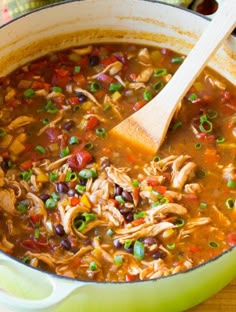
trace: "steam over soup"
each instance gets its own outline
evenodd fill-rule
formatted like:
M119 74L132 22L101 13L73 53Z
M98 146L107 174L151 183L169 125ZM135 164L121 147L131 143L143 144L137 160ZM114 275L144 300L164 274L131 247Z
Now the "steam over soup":
M221 77L206 69L196 81L185 97L170 127L164 144L152 160L146 155L110 138L108 130L125 118L145 105L166 85L185 57L168 50L129 44L103 44L72 48L51 54L25 65L6 77L0 78L0 199L0 249L29 265L77 279L118 282L151 279L175 273L194 267L216 256L236 244L236 206L235 202L236 186L236 99L235 88Z

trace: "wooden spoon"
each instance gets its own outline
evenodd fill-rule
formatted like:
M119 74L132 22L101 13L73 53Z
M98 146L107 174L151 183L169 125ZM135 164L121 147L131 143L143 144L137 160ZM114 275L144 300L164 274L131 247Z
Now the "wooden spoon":
M162 91L146 105L138 111L120 123L108 132L118 140L123 140L125 144L132 145L140 150L145 150L145 153L150 153L154 154L159 149L165 138L169 126L175 111L181 101L209 59L226 38L233 30L236 25L236 0L225 0L222 6L217 13L212 21L202 35L183 63Z

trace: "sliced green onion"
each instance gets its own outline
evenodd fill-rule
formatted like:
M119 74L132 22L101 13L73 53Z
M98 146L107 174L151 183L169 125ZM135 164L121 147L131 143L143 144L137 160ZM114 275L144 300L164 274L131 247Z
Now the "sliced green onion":
M101 85L97 82L92 82L90 85L90 91L94 93L94 92L98 92L101 88Z
M132 245L133 241L131 240L127 240L124 245L124 249L126 249L126 250L130 248Z
M52 91L58 93L62 93L63 91L61 90L63 89L57 86L53 86L52 89Z
M122 84L118 83L111 83L109 86L109 91L113 92L118 91L119 91L123 88Z
M0 127L0 137L4 137L8 134L7 133L4 128Z
M174 220L176 228L177 227L181 227L185 225L185 220L179 217Z
M95 271L97 270L97 263L94 261L93 260L90 264L90 270Z
M214 119L218 116L218 112L217 111L212 109L208 109L207 112L206 116L208 116L206 117L210 119Z
M53 172L49 174L49 178L51 182L53 182L57 180L58 178L58 174L54 172Z
M133 213L135 214L133 215L135 220L138 219L145 217L146 213L145 211L141 211L137 213Z
M53 192L52 194L51 192L51 197L56 201L60 200L59 199L59 195L55 192Z
M94 148L94 144L91 142L86 142L84 146L85 149L88 150L92 150Z
M200 205L202 208L205 208L209 205L207 203L203 202L201 202Z
M133 253L134 257L140 260L142 260L144 258L145 252L144 244L138 240L136 240L134 244L133 251Z
M78 105L73 105L73 106L72 110L75 111L76 111L80 110L81 106L80 104L76 104Z
M35 94L35 93L34 89L30 88L24 91L24 96L27 98L32 98Z
M50 123L50 119L48 118L46 118L42 120L42 122L45 126L46 125Z
M31 260L30 257L24 257L21 259L22 263L27 264L29 264Z
M170 203L169 202L169 198L166 197L162 197L160 200L160 204Z
M175 130L182 126L182 122L180 121L179 121L174 124L172 129Z
M78 219L80 220L76 220L74 223L75 228L80 232L82 232L86 227L86 222L84 220Z
M231 198L228 198L225 203L226 207L229 209L233 209L235 206L235 199Z
M162 90L164 86L164 83L161 81L156 82L153 86L153 90L156 92L158 92Z
M208 241L208 246L214 249L219 247L219 246L218 242L214 241L210 241L209 243Z
M20 212L25 213L27 210L27 208L25 204L21 203L20 202L17 206L17 208Z
M108 111L111 107L111 105L110 104L106 104L103 109L104 112Z
M213 124L208 120L204 120L206 121L201 122L199 126L200 131L205 133L209 133L212 132L213 128Z
M74 145L79 143L79 138L76 136L72 136L71 138L70 136L69 143L70 145Z
M175 57L171 59L171 63L177 64L175 63L179 64L177 63L182 63L184 59L182 58L184 57Z
M216 143L219 144L224 143L225 142L225 138L224 137L220 137L216 139Z
M192 102L196 101L198 97L196 93L193 93L189 95L188 99L191 103Z
M84 169L80 171L78 175L79 175L79 177L86 179L92 178L96 178L97 176L97 172L95 170L89 169Z
M165 68L160 68L158 69L154 69L154 77L159 77L163 76L167 74L167 69Z
M77 66L74 67L74 74L76 74L80 73L81 67L77 65Z
M35 151L40 152L38 153L45 154L46 153L46 149L43 147L39 145L35 147Z
M50 101L48 101L45 106L45 110L49 113L52 114L56 114L58 112L58 108L57 108L56 104Z
M105 128L96 128L95 132L99 137L104 138L108 135L107 134Z
M73 182L77 180L77 174L74 172L67 172L65 178L65 182Z
M199 178L204 178L207 174L205 170L201 169L200 169L196 171L196 176Z
M236 187L236 181L229 180L227 183L227 187L230 188L231 188L235 189Z
M84 212L86 213L82 213L82 215L85 219L85 222L89 222L95 220L96 220L97 217L96 214L92 213L88 213Z
M65 147L65 148L61 150L61 154L60 152L61 157L65 157L69 155L70 154L70 150L68 146Z
M32 174L32 170L30 169L27 171L21 172L20 175L20 179L21 177L24 181L29 182L30 179Z
M34 230L34 238L37 239L38 239L40 235L40 231L38 227L37 226Z
M116 195L118 196L115 196L115 200L119 202L117 203L121 203L121 204L126 202L124 198L120 195Z
M150 90L146 89L143 94L143 97L145 101L150 101L152 98L152 94Z
M157 162L161 160L161 157L157 155L153 157L155 158L151 159L155 162Z
M198 142L198 144L197 142L194 146L196 150L197 148L197 150L202 148L202 144Z
M114 258L114 263L117 265L121 265L123 263L123 259L122 255L116 255Z
M46 200L45 204L46 208L51 209L56 207L57 205L57 201L55 199L51 198L50 198Z
M111 229L108 229L106 233L108 236L112 236L114 233L115 232Z
M171 250L175 249L176 245L173 243L169 243L171 244L167 244L167 249Z
M133 180L132 181L132 185L135 187L139 187L139 181L135 179Z
M82 193L86 190L86 186L78 184L75 186L75 190L80 193Z

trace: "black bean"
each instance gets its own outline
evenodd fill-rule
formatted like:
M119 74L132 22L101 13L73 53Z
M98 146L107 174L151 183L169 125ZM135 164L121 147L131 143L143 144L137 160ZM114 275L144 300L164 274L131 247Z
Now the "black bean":
M131 247L125 249L127 252L132 253L133 253L133 246L129 246Z
M157 242L155 238L150 236L151 237L147 237L143 240L144 244L150 245L157 244Z
M69 189L66 183L62 182L60 182L56 184L56 189L59 193L63 193L67 194L69 190Z
M61 225L63 224L56 224L54 227L56 234L60 236L64 236L65 235L65 231L63 226Z
M78 194L76 190L74 189L70 189L67 194L68 194L68 196L72 197L76 195L77 194Z
M87 96L86 95L82 93L78 93L77 97L78 95L78 101L81 103L85 102L86 100L87 102Z
M124 192L123 190L121 194L118 195L122 195L123 198L128 202L132 203L133 202L133 198L131 194L132 193L128 193L130 192L124 190Z
M109 167L111 164L109 159L108 158L104 158L101 164L101 169L104 170L105 170L105 168Z
M61 241L61 246L65 248L63 249L70 250L71 248L71 244L69 240L67 239L65 239Z
M118 185L116 185L115 188L115 194L116 196L120 196L122 194L123 190L123 188Z
M75 127L75 122L73 120L69 120L67 121L63 124L63 128L68 131Z
M81 178L80 179L80 183L79 184L83 186L86 186L87 182L87 179Z
M48 194L44 193L40 195L39 198L44 202L46 202L51 196Z
M164 251L160 250L152 254L152 257L155 259L164 259L166 257L166 253Z
M7 158L4 158L1 164L1 167L5 173L8 169L10 169L9 162L11 161Z
M113 244L117 249L118 247L118 249L122 247L122 245L120 241L118 240L120 239L115 239L113 240Z
M128 223L133 221L134 220L133 213L131 212L127 214L123 217L125 217L125 221L128 222Z
M89 65L93 67L94 66L98 65L100 62L100 60L98 56L96 55L91 55L89 58Z

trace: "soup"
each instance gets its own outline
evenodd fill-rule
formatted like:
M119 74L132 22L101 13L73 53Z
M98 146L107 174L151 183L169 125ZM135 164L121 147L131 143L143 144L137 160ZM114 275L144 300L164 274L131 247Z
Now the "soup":
M109 129L134 112L142 108L166 85L185 57L167 49L124 43L118 44L98 44L72 48L50 54L23 66L7 76L0 78L0 153L1 157L0 182L1 209L0 226L0 249L28 265L76 279L87 280L120 282L152 279L186 270L205 262L236 244L236 207L235 203L236 181L235 151L236 123L236 95L233 86L223 78L208 69L204 70L184 98L171 124L164 144L153 158L109 137Z

